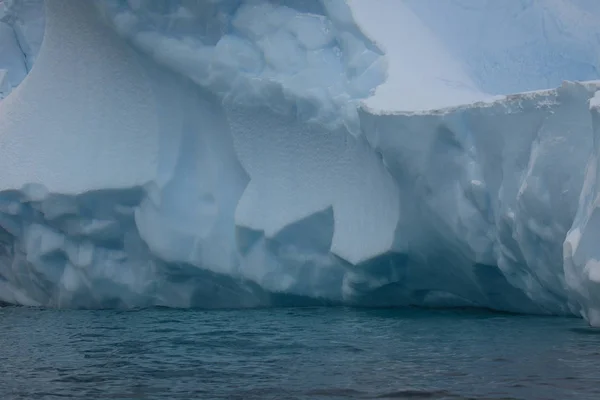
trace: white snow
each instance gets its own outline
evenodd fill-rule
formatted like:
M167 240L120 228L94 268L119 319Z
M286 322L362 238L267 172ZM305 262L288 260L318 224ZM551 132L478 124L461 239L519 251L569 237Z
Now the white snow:
M383 49L389 66L387 80L363 103L368 107L381 112L431 110L493 99L498 95L544 89L558 86L565 80L591 80L600 78L599 67L600 5L594 0L534 0L440 0L347 0L360 29Z
M388 73L386 81L376 89L375 94L364 101L368 107L384 111L410 111L436 109L470 103L483 100L489 97L479 89L467 72L465 67L458 58L448 51L443 43L404 2L395 0L375 0L371 1L349 0L348 3L359 26L384 52L388 63Z
M405 4L428 26L443 43L446 49L464 65L467 73L482 91L493 94L507 94L558 87L564 80L593 80L599 78L598 36L600 32L600 3L594 0L404 0Z

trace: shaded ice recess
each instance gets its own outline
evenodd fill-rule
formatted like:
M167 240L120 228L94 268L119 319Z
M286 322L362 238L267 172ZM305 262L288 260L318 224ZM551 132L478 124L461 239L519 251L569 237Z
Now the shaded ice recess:
M12 91L0 104L0 302L55 307L245 307L314 304L342 304L368 306L482 307L514 312L581 316L600 326L600 254L596 254L597 230L598 82L565 82L556 89L503 96L491 85L493 75L446 42L460 36L447 25L435 25L436 7L424 8L412 1L377 1L366 11L360 1L117 1L46 0L44 12L39 2L12 2L0 19L9 22L11 36L0 32L0 40L11 52L0 73L0 86ZM528 24L541 13L569 31L571 19L556 0L551 11L535 2L522 23ZM572 49L576 63L564 66L565 79L596 78L584 67L589 48ZM507 68L522 66L510 41L500 45ZM18 14L32 18L29 40L14 34ZM14 50L40 39L38 26L46 27L40 53ZM396 15L404 21L396 38L389 32ZM580 0L572 3L576 11L597 15ZM488 3L477 16L493 15L494 8ZM505 11L529 2L510 0ZM523 89L518 81L505 82L505 87ZM534 85L556 82L549 74ZM448 0L444 5L458 7L467 3Z

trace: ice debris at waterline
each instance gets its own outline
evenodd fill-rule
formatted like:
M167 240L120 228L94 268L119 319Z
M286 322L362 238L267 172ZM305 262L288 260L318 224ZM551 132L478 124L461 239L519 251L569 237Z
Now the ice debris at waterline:
M523 313L581 315L594 325L600 325L600 216L599 212L600 96L599 67L600 7L595 0L520 1L384 0L369 3L355 0L156 1L0 0L0 149L0 302L53 307L247 307L318 302L374 306L471 306ZM464 42L465 29L479 26L480 32ZM538 90L509 96L506 92Z

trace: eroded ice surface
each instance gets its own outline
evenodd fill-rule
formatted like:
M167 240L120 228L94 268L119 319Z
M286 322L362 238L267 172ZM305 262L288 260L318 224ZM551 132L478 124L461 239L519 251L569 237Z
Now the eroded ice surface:
M600 326L600 255L595 251L600 232L597 219L598 82L560 82L596 79L600 11L593 1L454 1L301 1L181 1L59 0L2 1L0 7L0 109L0 301L57 307L241 307L318 302L370 305L473 306L528 313L580 315ZM559 86L549 90L510 95L514 92Z

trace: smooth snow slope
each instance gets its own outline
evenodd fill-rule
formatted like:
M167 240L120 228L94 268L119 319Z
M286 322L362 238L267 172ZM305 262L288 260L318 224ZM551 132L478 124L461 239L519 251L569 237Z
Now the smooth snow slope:
M558 86L565 80L588 80L599 79L600 51L600 4L594 0L501 0L375 0L369 1L347 0L356 20L362 30L384 50L389 64L387 81L377 88L375 95L364 101L368 107L384 111L408 111L429 110L492 99L497 95L544 89Z
M456 56L448 50L445 44L404 2L395 0L377 0L371 1L349 0L348 3L359 26L385 52L388 65L388 73L386 81L376 89L374 95L365 100L367 106L374 109L387 110L401 110L405 111L435 109L480 101L490 97L481 91L469 75L466 68Z
M448 0L444 1L430 0L406 0L405 3L444 44L446 49L462 62L468 74L482 91L493 94L506 94L557 87L565 80L591 80L600 78L600 55L598 51L600 32L600 3L595 0Z
M495 76L460 43L462 32L448 21L434 23L442 11L411 2L374 1L369 8L356 1L224 0L205 2L170 1L166 2L46 0L44 41L32 69L26 52L16 52L0 83L20 65L31 72L0 104L0 301L58 307L240 307L321 302L363 305L475 306L517 312L579 315L600 326L596 213L597 198L598 82L566 82L557 89L492 98L496 87L521 88L520 67L536 69L534 86L556 79L538 69L560 51L568 57L559 73L569 79L589 78L581 64L595 65L593 31L579 30L582 12L592 20L599 11L588 1L508 1L503 5L447 0L439 8L466 28L485 20L479 36L492 35L500 22L524 29L524 48L507 35L493 34L499 52L465 41L472 48L496 55L499 64L516 73ZM34 3L13 1L7 15L14 37L18 10L24 10L24 31L35 32L42 14ZM35 42L35 33L17 44ZM523 18L506 18L519 9ZM584 47L570 46L570 37ZM543 17L544 25L531 23Z

